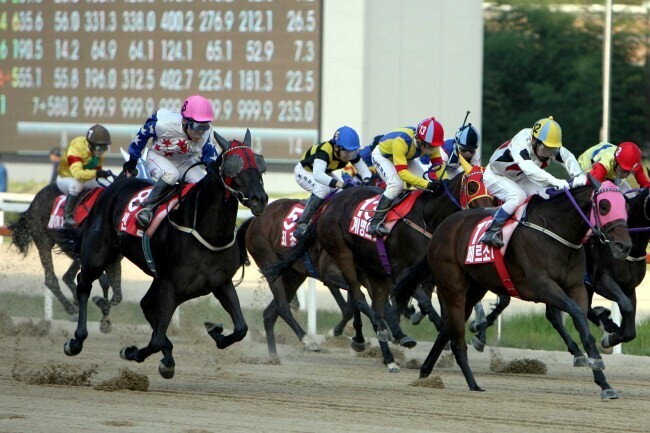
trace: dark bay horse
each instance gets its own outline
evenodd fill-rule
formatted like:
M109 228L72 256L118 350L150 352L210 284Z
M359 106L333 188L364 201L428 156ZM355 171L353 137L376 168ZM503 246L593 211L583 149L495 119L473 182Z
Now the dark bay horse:
M390 336L384 318L385 307L392 287L407 268L418 262L425 253L428 240L436 226L448 216L464 208L489 206L494 204L494 198L488 195L482 180L482 168L467 165L465 174L456 177L450 181L444 181L444 192L440 194L424 191L419 192L410 210L398 219L389 235L384 241L387 258L381 258L374 238L370 240L349 232L359 204L377 195L377 191L363 188L351 188L344 190L325 205L316 222L311 224L304 240L288 260L266 270L272 279L297 260L316 240L335 262L336 266L340 270L358 309L368 316L376 329L384 360L390 371L399 371L386 342ZM372 309L367 303L360 289L361 284L367 289L372 301ZM420 294L417 298L422 307L426 300Z
M56 184L49 184L38 192L28 208L10 228L12 232L12 242L22 254L26 255L32 242L36 245L45 276L45 285L54 295L68 314L72 316L70 320L77 320L76 288L75 277L80 267L79 260L73 257L70 266L61 279L70 289L72 293L72 303L62 292L53 265L52 251L56 244L52 233L54 229L48 229L48 223L55 200L62 194ZM102 310L103 316L100 326L101 332L110 332L111 326L108 316L111 305L116 305L122 301L121 282L121 267L119 261L116 264L107 268L105 273L100 276L99 280L103 293L103 298L96 297L92 299ZM112 298L108 299L109 287L112 287L113 293ZM84 206L83 202L80 206Z
M630 250L631 240L627 230L624 197L610 181L599 185L592 180L594 187L586 186L570 191L575 201L575 206L568 193L559 194L548 200L539 200L530 206L526 217L514 231L504 256L504 261L512 282L522 300L545 303L570 315L578 331L596 382L601 388L601 398L617 398L618 394L608 384L602 371L604 365L586 321L588 298L584 283L585 257L581 242L591 224L583 217L594 209L595 233L606 242L615 258L625 257ZM451 348L471 390L481 391L469 366L465 338L465 322L470 315L473 307L490 290L498 295L506 293L505 286L493 263L465 265L469 243L475 226L491 214L483 210L472 210L452 215L438 226L428 245L426 257L409 270L395 288L395 300L404 308L407 304L415 283L427 279L435 281L444 319L444 325L420 370L420 378L427 377L431 372L447 341L451 340Z
M596 325L602 327L605 332L600 342L603 348L608 349L618 344L631 341L636 337L635 319L636 315L636 288L644 279L646 272L646 251L650 237L650 190L646 188L640 190L639 194L627 200L628 218L627 222L632 242L632 247L629 255L621 260L615 259L608 245L595 236L591 236L585 244L587 277L585 282L589 297L588 318ZM578 346L564 327L559 312L552 308L547 308L546 315L549 320L558 331L567 345L569 352L574 355L574 366L586 366L586 359ZM477 333L472 342L476 339L485 344L486 339L486 330L511 301L509 295L501 295L495 309L488 314L486 322L479 326L470 326L470 330ZM591 308L591 303L594 293L617 303L621 313L621 327L613 322L609 316L609 311L601 307Z
M215 139L223 150L218 159L207 166L207 174L181 198L177 209L171 211L151 236L148 249L146 239L119 230L127 214L138 210L133 198L151 184L138 179L129 178L117 181L107 188L94 206L82 231L80 243L61 245L79 252L82 268L78 277L77 294L80 306L78 324L74 337L64 344L64 352L69 355L79 354L87 337L87 303L93 283L109 265L115 263L122 254L154 279L140 303L143 312L153 331L149 344L139 349L135 346L123 348L119 355L124 359L142 362L150 355L162 350L163 357L159 365L159 373L165 378L173 378L175 365L172 353L173 346L166 334L173 314L177 307L185 301L212 293L230 315L234 325L234 332L225 336L221 325L206 323L206 328L220 350L245 338L248 328L243 316L232 278L241 265L239 248L235 238L238 201L250 208L254 215L262 214L268 201L261 175L265 168L263 158L251 151L251 132L247 130L244 141L227 141L215 132ZM148 263L148 258L155 266L155 272Z

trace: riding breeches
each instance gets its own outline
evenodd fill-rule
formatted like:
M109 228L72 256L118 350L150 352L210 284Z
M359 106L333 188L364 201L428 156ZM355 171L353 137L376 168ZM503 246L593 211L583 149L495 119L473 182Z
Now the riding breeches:
M205 176L206 172L202 166L198 165L190 168L196 161L192 156L182 159L171 159L150 150L147 154L147 167L153 180L161 179L169 185L173 185L185 174L185 183L196 183Z
M94 178L83 183L73 177L64 177L58 176L56 180L56 184L59 189L62 193L71 195L72 196L76 196L80 194L83 190L87 190L102 186Z
M383 195L389 199L394 199L404 190L404 182L400 177L392 161L382 155L378 147L372 152L371 156L373 164L381 178L386 182L386 188ZM408 170L414 175L418 177L423 177L424 173L424 169L419 165L416 159L408 160Z
M294 169L294 175L297 183L304 189L322 199L323 199L335 189L327 185L321 184L314 179L313 173L307 170L299 163L298 163ZM340 178L332 173L327 174L340 182Z
M539 194L544 192L545 188L533 182L524 176L517 181L511 179L497 173L488 166L483 175L483 180L488 192L492 195L503 201L502 209L509 214L513 214L518 207L525 202L528 197L535 194Z

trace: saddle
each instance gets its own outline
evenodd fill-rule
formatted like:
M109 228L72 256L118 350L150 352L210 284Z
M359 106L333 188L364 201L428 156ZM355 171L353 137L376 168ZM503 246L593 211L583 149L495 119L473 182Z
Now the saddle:
M76 224L79 225L85 220L96 201L99 195L104 189L102 186L84 191L74 211L74 216ZM67 194L60 194L53 202L47 227L49 229L62 229L64 225L64 210L67 199Z

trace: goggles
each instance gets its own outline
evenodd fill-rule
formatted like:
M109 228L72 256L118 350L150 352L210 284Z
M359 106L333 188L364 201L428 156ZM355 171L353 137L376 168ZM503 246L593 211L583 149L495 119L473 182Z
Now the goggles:
M110 145L106 144L98 144L90 142L90 149L94 156L101 156L108 151Z
M459 145L458 148L459 152L464 153L476 154L477 149L467 148L469 147L464 147Z
M356 158L359 152L359 150L346 150L342 148L340 149L339 155L340 159L344 161L350 161Z
M197 122L193 120L189 119L187 119L187 123L186 124L188 128L189 129L198 134L202 135L209 131L211 127L211 122Z

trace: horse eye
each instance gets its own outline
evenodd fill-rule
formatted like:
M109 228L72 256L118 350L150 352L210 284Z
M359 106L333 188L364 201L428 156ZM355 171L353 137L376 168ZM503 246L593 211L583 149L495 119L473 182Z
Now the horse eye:
M474 181L470 181L467 186L468 193L470 196L474 195L478 192L479 188L478 182Z
M611 208L611 203L607 200L602 200L599 204L599 214L603 216L608 214Z

